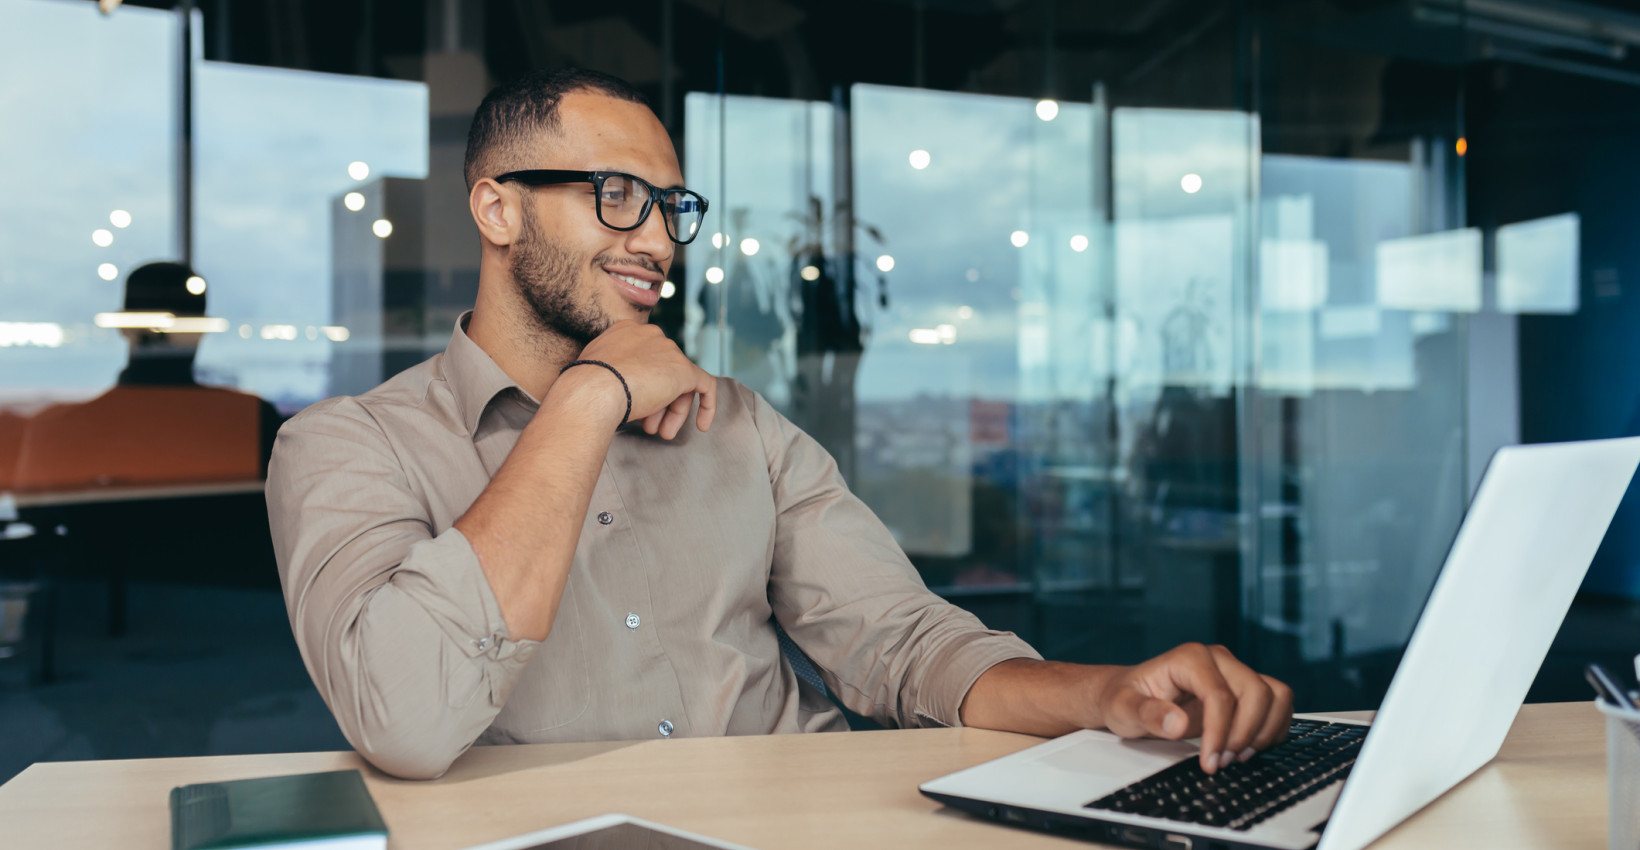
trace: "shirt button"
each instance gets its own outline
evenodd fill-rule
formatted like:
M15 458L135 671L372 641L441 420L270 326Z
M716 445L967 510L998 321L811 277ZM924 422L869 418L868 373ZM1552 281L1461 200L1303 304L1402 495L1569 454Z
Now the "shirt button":
M598 522L603 525L610 525L613 521L613 515L607 511L603 511L598 514L597 517Z
M483 651L487 650L491 643L491 639L488 637L484 637L475 641L475 644L478 650Z
M668 737L674 732L674 725L668 720L664 720L658 725L658 730L661 736Z
M634 629L638 628L640 624L640 617L634 613L629 613L624 622L629 629Z

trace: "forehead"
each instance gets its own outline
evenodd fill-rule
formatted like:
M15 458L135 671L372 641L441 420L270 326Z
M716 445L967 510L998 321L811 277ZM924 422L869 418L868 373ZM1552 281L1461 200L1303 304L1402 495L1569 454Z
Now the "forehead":
M577 91L564 95L558 106L558 132L541 134L532 142L541 163L533 167L579 170L616 170L634 174L662 187L681 184L681 172L672 142L661 123L646 105L613 98L596 92Z

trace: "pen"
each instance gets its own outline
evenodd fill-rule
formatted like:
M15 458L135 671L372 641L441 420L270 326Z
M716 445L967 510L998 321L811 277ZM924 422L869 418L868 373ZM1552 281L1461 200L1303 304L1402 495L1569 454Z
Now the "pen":
M1585 677L1603 700L1612 705L1630 711L1639 710L1626 692L1603 666L1597 663L1589 663L1585 669Z

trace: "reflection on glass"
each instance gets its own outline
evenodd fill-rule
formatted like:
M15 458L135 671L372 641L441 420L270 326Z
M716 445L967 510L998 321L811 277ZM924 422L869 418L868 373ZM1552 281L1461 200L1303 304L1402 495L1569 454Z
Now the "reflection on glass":
M1496 234L1496 260L1499 310L1508 313L1572 314L1579 310L1579 256L1580 218L1575 212L1498 227Z
M179 51L176 18L166 11L132 7L106 19L93 4L0 0L0 93L0 179L0 300L8 323L61 328L61 336L31 332L12 336L36 342L0 347L0 405L30 410L51 401L90 398L111 384L127 355L117 331L96 328L93 314L120 309L120 273L145 261L176 254L174 138L177 126L176 77Z
M1327 245L1320 241L1305 239L1263 239L1260 245L1261 305L1264 310L1275 312L1301 312L1315 310L1328 302L1328 260Z
M818 406L834 411L836 402L816 403L817 396L834 397L835 388L850 381L853 370L840 364L824 374L809 374L803 364L803 350L810 344L817 307L805 317L797 314L796 305L811 305L811 292L836 280L838 215L832 166L836 136L831 104L689 93L685 99L685 171L689 183L712 200L709 224L714 230L709 246L698 242L679 252L684 271L673 272L685 301L684 343L687 351L708 371L732 376L759 390L778 408L821 436L826 429L801 414ZM811 280L796 273L808 265L822 273ZM904 163L903 146L895 158Z
M1451 313L1480 307L1480 243L1474 231L1420 232L1440 222L1417 219L1418 197L1433 165L1265 154L1261 159L1260 346L1259 555L1255 598L1249 614L1262 625L1269 650L1314 660L1374 654L1401 646L1462 511L1464 497L1463 366Z
M383 177L424 178L428 167L428 94L424 84L207 62L195 66L195 265L213 281L213 310L232 321L271 326L344 325L367 330L354 340L375 351L383 347L384 277L395 264L383 261L383 239L393 231L390 217L349 216L338 201L353 192L376 200L372 210L381 210ZM294 408L338 392L361 392L386 377L380 364L356 374L332 363L336 346L327 339L294 339L272 349L265 332L247 339L225 334L201 350L200 368L217 383L230 383ZM412 260L419 278L428 262L419 254ZM434 330L448 335L449 324Z
M224 388L199 385L194 376L194 359L203 336L227 330L227 321L206 315L206 296L188 285L199 277L181 263L159 262L140 265L127 279L121 312L96 316L98 326L117 329L129 346L129 360L112 388L90 400L52 405L32 415L23 424L13 479L0 482L0 491L42 492L210 481L255 481L263 476L279 417L272 407L255 396Z
M1473 228L1455 230L1382 241L1377 248L1377 281L1378 303L1385 308L1409 310L1477 312L1482 304L1482 243L1480 230Z

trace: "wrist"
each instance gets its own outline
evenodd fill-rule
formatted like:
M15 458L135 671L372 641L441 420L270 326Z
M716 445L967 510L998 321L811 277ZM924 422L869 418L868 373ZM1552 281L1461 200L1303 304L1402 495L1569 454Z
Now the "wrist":
M1111 688L1120 686L1117 680L1127 667L1116 665L1089 665L1079 683L1080 697L1077 701L1081 716L1076 721L1080 728L1106 729L1109 725L1109 719L1106 715L1107 706L1111 703Z
M587 363L566 368L551 385L542 403L543 408L551 401L555 406L560 405L584 418L601 422L615 422L615 429L625 424L624 416L630 408L629 396L623 380L610 368Z

